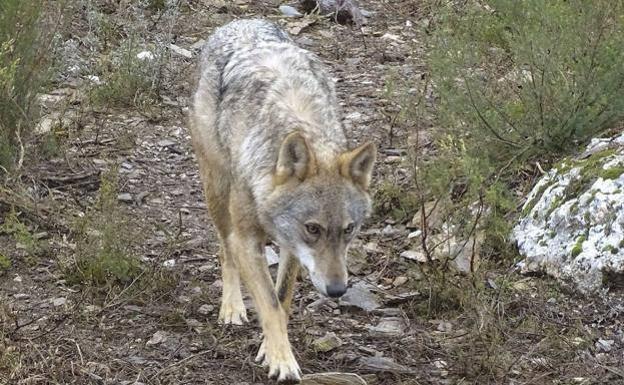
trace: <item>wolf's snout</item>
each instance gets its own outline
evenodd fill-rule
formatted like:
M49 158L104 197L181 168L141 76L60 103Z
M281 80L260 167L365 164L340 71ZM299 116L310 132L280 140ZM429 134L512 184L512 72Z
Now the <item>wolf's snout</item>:
M339 282L335 282L331 283L326 286L326 291L328 296L334 298L338 298L345 294L347 290L347 287L345 283Z

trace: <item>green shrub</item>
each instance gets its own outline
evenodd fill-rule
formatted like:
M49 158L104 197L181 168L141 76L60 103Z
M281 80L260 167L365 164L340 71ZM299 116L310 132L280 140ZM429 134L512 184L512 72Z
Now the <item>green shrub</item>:
M453 205L445 210L455 232L465 236L474 229L474 220L478 221L478 228L486 230L486 241L495 251L503 246L513 222L512 218L527 186L521 172L537 161L547 164L555 158L574 153L589 139L606 131L624 118L624 49L624 1L595 1L488 0L484 1L448 2L438 9L430 42L428 59L431 75L431 83L437 97L434 109L438 129L434 132L436 153L433 157L419 159L419 185L427 187L426 195L431 199L449 197ZM475 205L483 207L481 216L475 215Z
M161 78L161 65L162 53L156 53L152 59L141 59L136 56L141 51L132 37L127 42L123 43L101 63L101 84L95 85L91 92L91 101L97 106L112 106L116 107L133 106L141 108L148 108L157 101Z
M37 113L36 102L36 95L50 78L53 58L51 51L52 34L47 28L39 28L44 2L36 0L3 0L0 4L0 166L7 170L23 156L23 150L24 140L33 128Z
M131 248L137 244L137 235L138 231L134 230L127 216L122 212L117 200L118 173L114 170L103 175L98 198L93 208L83 217L78 219L74 229L76 245L75 260L66 270L66 274L70 283L77 283L107 288L114 286L124 286L140 275L142 271L141 264Z

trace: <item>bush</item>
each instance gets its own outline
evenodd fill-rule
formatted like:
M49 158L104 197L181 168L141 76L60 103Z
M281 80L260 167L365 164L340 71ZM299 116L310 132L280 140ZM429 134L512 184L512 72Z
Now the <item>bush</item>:
M117 200L117 174L114 169L103 176L98 198L94 207L76 222L74 229L76 245L75 259L71 265L67 266L66 273L68 280L72 283L77 283L110 289L111 287L127 285L141 274L142 267L132 248L138 244L137 236L138 230L133 228L127 216L122 212Z
M44 2L33 0L3 0L0 4L0 166L6 170L12 167L15 161L21 162L23 155L23 141L33 128L37 113L36 104L36 95L51 76L50 63L53 59L51 52L52 33L46 29L38 28L43 10Z
M520 172L536 161L547 163L557 157L573 153L591 138L606 131L624 118L624 50L624 1L588 1L490 0L485 1L449 2L438 10L431 37L429 61L431 79L437 98L435 113L438 129L435 133L436 153L432 159L417 159L418 185L427 186L426 194L431 200L448 196L453 204L445 209L455 232L463 236L474 230L473 222L477 216L480 228L485 230L489 245L496 249L503 245L512 222L508 215L514 212L519 200L512 190L525 188ZM478 202L483 209L481 216L475 215L475 206Z
M151 53L152 58L141 59L136 56L140 52L138 44L134 42L135 37L131 37L128 41L121 44L117 50L111 53L110 58L101 64L102 83L95 86L91 92L91 100L95 105L120 107L133 106L143 109L155 104L158 98L158 93L162 76L161 76L164 52Z

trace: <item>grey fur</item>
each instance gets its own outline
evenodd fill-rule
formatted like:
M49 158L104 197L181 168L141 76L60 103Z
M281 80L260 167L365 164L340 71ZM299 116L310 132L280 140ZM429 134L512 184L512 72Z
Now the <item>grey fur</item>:
M269 194L268 182L274 172L280 147L285 137L294 131L302 132L313 153L321 155L315 160L327 166L348 150L334 85L325 67L315 55L297 46L284 31L272 23L255 19L234 21L216 30L204 47L201 59L200 77L194 103L195 130L202 137L201 141L212 143L230 170L234 189L247 192L256 203L256 217L270 237L296 255L296 245L302 243L313 246L305 237L303 224L312 220L322 226L327 250L317 251L334 260L346 274L346 250L351 238L344 236L344 227L352 222L357 230L370 210L369 196L352 183L334 183L321 175L305 185L298 186L274 197ZM288 97L294 93L304 100L305 117L288 103Z

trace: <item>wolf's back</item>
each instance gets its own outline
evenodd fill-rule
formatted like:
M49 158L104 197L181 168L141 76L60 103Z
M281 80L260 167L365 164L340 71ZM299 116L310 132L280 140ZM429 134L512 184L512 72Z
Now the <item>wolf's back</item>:
M252 19L250 20L239 20L231 22L224 26L216 29L204 47L202 53L200 76L206 76L205 71L217 71L217 73L222 73L224 67L229 60L233 53L247 48L248 49L262 43L271 42L292 42L289 36L282 30L274 24L260 19Z

